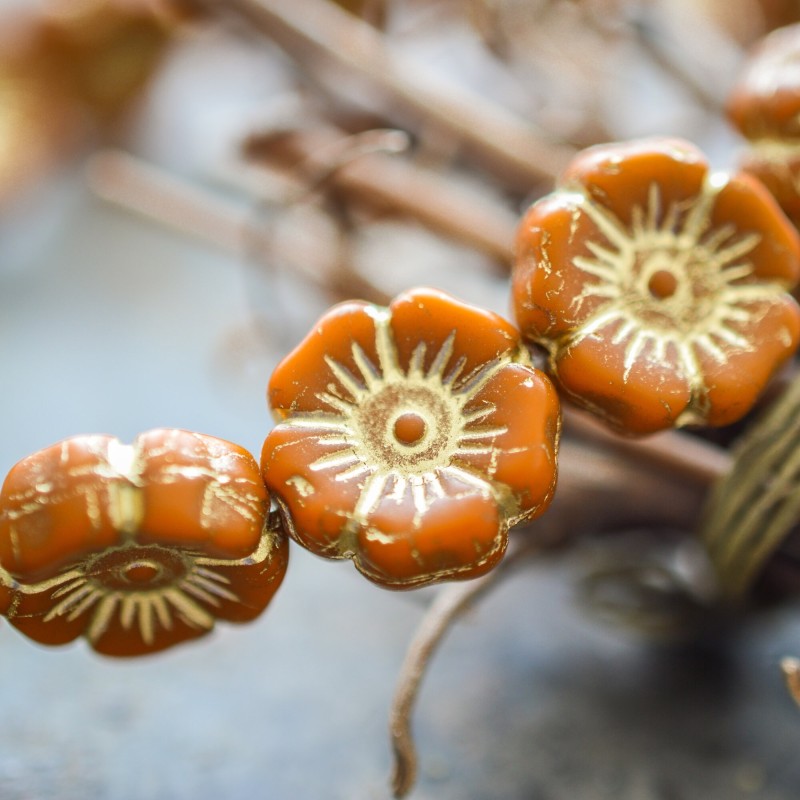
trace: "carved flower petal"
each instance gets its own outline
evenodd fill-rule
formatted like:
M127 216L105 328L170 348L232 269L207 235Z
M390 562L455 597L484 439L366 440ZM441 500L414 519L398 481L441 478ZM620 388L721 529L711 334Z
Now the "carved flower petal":
M752 266L754 275L760 279L777 281L788 290L794 288L800 280L800 239L772 196L758 181L745 174L738 174L730 179L717 195L710 219L711 229L718 229L724 225L735 225L737 234L726 247L732 247L752 236L755 243L746 255L746 259Z
M518 230L512 292L517 322L532 338L557 339L594 315L609 302L608 277L614 268L611 264L591 266L601 248L610 258L614 257L615 246L603 233L584 210L586 199L581 193L558 192L534 204L523 217Z
M800 229L800 148L783 153L778 145L774 150L768 145L762 147L756 142L753 147L743 154L741 163L744 170L762 182L795 226Z
M486 429L495 404L514 402L487 388L497 374L509 369L517 376L515 359L527 358L515 329L501 318L426 288L401 295L388 309L372 308L377 361L371 365L364 347L353 348L353 362L364 382L350 387L349 397L317 394L317 405L283 409L287 417L267 436L262 455L263 478L281 502L290 535L313 552L333 558L350 557L369 578L390 587L410 587L445 579L471 577L488 569L503 550L510 517L547 498L512 497L512 489L494 480L494 472L512 470L512 462L490 463L487 475L478 470L479 454L488 452L483 440L500 438L508 432ZM555 431L542 431L535 412L532 428L529 416L509 414L508 420L520 428L502 440L540 447L543 443L531 441L535 432L551 438L543 448L554 447ZM328 349L340 353L351 337L348 328L329 328ZM340 365L335 378L346 387L349 373ZM549 415L557 418L557 398L551 393ZM281 372L281 381L293 380L290 370ZM527 379L537 374L529 368L520 368ZM321 344L311 337L312 352ZM327 314L316 330L325 329ZM330 356L321 358L330 367Z
M37 594L20 594L14 614L9 615L9 622L27 637L39 643L51 646L67 644L83 635L87 636L93 649L105 655L124 657L152 654L208 633L213 629L213 621L210 617L206 626L198 627L190 623L165 601L164 615L168 625L159 622L158 612L153 611L153 638L146 642L139 631L139 600L132 597L125 601L132 610L124 626L121 620L122 598L111 595L96 599L92 605L81 608L79 603L67 614L54 618L49 614L63 598L53 599L53 588ZM100 623L97 635L92 630L93 623L99 619Z
M606 324L591 335L577 338L576 342L560 350L553 364L553 370L565 391L617 429L634 434L646 434L673 426L691 400L690 379L677 347L671 343L660 353L657 348L657 340L638 337L633 331L620 341L614 343L624 322L620 320Z
M0 565L17 577L33 581L51 577L59 573L65 564L85 553L119 544L122 537L111 516L119 506L118 492L119 472L113 465L112 451L117 440L109 435L75 437L45 449L13 466L2 486L0 510Z
M719 426L729 424L741 418L753 405L772 375L797 347L800 342L800 309L795 301L787 295L775 297L772 302L764 301L742 306L742 310L751 315L751 321L737 325L734 321L729 324L728 332L744 341L758 343L751 347L738 347L724 341L718 342L724 349L726 360L720 361L701 348L696 348L698 361L705 381L705 401L709 407L707 420L709 424Z
M487 572L499 562L507 546L507 526L488 485L468 475L460 475L457 470L444 469L425 485L387 486L376 507L368 515L367 524L359 531L356 567L368 578L386 587L398 589L413 588L432 582L456 578L474 578Z
M150 654L210 633L218 619L239 623L250 621L262 613L279 587L286 571L288 552L286 537L280 532L265 532L262 542L254 553L238 562L183 555L174 550L173 559L186 566L174 578L150 587L123 586L117 581L110 585L107 576L77 569L38 585L23 585L12 593L12 603L7 613L10 623L28 637L44 645L62 645L84 635L94 649L105 655L126 657ZM108 556L124 562L126 550L109 551ZM147 547L130 550L136 554L147 551Z
M289 548L285 534L281 531L268 534L263 550L252 557L233 564L209 563L199 559L193 583L206 594L206 603L212 607L216 618L235 623L246 623L260 616L280 586L288 565ZM191 595L192 587L185 589Z
M261 461L264 479L271 492L280 500L286 512L287 523L292 537L309 550L319 555L331 558L344 558L352 548L347 532L368 473L357 474L343 481L340 475L358 462L347 457L347 448L330 435L330 431L280 424L269 433L263 447ZM324 466L327 458L329 466Z
M294 413L311 412L323 413L334 411L336 407L329 404L339 398L352 403L357 386L363 386L365 379L363 369L370 369L361 358L361 353L375 369L379 363L376 345L376 333L374 316L377 312L376 307L366 303L353 301L340 304L329 310L308 335L276 368L269 381L268 400L277 420ZM329 395L333 395L333 400L324 400Z
M234 559L246 556L258 546L269 499L257 463L245 449L220 439L183 430L151 430L137 437L133 445L142 461L139 482L142 487L142 516L138 541L189 546L220 558Z
M111 610L107 626L91 637L92 623L96 624L97 616L88 625L90 642L95 650L106 655L124 657L144 655L160 651L180 643L205 636L212 631L217 620L239 623L250 622L263 613L281 584L288 564L287 538L280 532L265 532L261 545L251 557L236 562L198 558L189 573L171 589L152 599L144 595L128 600L121 598ZM98 607L96 614L102 614L102 607Z
M433 367L445 377L459 363L459 380L469 377L489 363L516 350L521 339L518 330L497 314L463 303L435 290L422 288L409 291L398 296L390 305L391 327L399 368L406 374L416 351L421 354L419 367L426 373ZM418 350L420 343L424 343L424 354ZM446 360L442 356L452 353Z
M58 600L52 599L52 593L58 590L51 588L37 593L13 593L12 602L6 612L9 623L30 639L39 643L53 646L66 644L80 637L85 631L90 612L86 609L75 615L65 616L54 624L47 616Z
M560 422L558 397L550 380L542 372L520 365L510 365L494 375L486 385L465 408L467 415L484 413L468 428L457 460L490 479L510 524L537 516L547 505L554 491L557 472L557 453Z
M126 658L153 654L207 635L213 631L213 618L210 613L202 625L190 622L187 616L174 616L168 629L160 625L155 625L152 641L146 642L134 628L138 622L132 621L128 627L122 625L118 616L110 622L104 631L91 640L91 646L95 651L107 656ZM23 630L31 638L35 638L31 633ZM117 608L113 612L118 615L121 611ZM169 613L175 614L174 610L170 609ZM138 610L134 614L139 614Z
M548 347L551 367L570 397L620 430L641 434L676 425L729 419L729 412L712 408L714 399L725 395L706 391L705 363L724 364L731 348L746 352L762 348L746 307L762 301L767 314L781 294L795 285L800 275L800 240L764 187L746 175L709 174L706 160L694 146L678 140L652 139L597 147L579 154L566 171L562 190L532 207L521 227L515 278L515 310L525 337ZM544 248L544 242L563 239L565 221L550 210L575 202L576 192L584 198L580 209L598 226L600 236L576 227L571 248L584 247L592 256ZM779 312L773 322L782 335L762 351L764 359L752 381L759 386L791 353L796 344ZM584 315L574 315L571 304L584 305L587 295L594 299Z
M629 226L632 222L631 212L634 207L647 208L652 184L659 186L661 204L664 209L671 204L691 202L701 191L708 169L707 160L701 151L686 141L669 138L650 138L591 147L579 153L566 169L559 183L561 187L582 192L617 219Z

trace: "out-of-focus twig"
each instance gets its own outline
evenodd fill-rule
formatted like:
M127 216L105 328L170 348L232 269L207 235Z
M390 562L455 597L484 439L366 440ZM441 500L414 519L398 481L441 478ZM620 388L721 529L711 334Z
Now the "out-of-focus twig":
M717 446L689 436L678 431L667 431L642 439L625 438L612 432L590 415L570 405L564 405L565 431L600 442L645 464L657 465L671 473L676 474L707 487L728 472L732 465L732 458L727 451Z
M381 153L372 153L342 164L330 176L328 183L345 202L354 202L377 212L408 217L435 232L482 251L505 264L510 264L517 216L492 195L433 171ZM311 130L293 131L263 136L253 135L245 145L245 154L253 163L279 168L292 165L293 176L309 181L326 168L329 156L338 143L346 141L345 134L331 127L319 126Z
M223 199L165 171L120 151L106 150L95 155L88 161L87 178L90 187L99 197L227 252L241 252L246 221L246 206Z
M330 257L328 249L305 237L296 236L289 240L274 236L272 230L262 228L251 204L223 200L211 193L124 153L113 151L105 151L93 156L88 165L88 181L93 191L103 199L225 251L244 256L250 254L266 259L271 257L289 265L309 281L331 292L338 298L359 297L375 302L386 302L389 296L365 277L351 270L345 277L341 275L336 260Z
M438 78L421 68L412 60L393 52L378 30L324 0L201 0L195 1L208 11L234 14L249 23L250 27L278 44L305 70L330 72L331 66L373 92L377 89L389 102L383 110L398 124L413 120L418 126L436 128L448 134L461 144L465 153L515 187L526 190L538 182L551 180L560 173L574 152L569 146L549 141L531 125L504 108L478 95Z
M628 21L645 53L663 70L686 89L699 105L715 114L721 113L731 80L742 58L741 50L732 38L692 5L683 3L678 14L666 4L640 5L629 14Z

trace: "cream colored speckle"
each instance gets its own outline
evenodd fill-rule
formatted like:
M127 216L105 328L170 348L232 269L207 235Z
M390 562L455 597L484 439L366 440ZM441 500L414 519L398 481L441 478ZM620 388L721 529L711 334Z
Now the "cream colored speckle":
M309 497L315 493L315 487L306 479L299 475L295 475L287 479L286 484L291 487L295 488L295 489L301 497Z

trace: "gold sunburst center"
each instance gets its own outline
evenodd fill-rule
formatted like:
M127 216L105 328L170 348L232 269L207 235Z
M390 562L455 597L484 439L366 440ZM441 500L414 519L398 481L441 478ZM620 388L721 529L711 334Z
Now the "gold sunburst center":
M685 330L703 323L718 303L724 299L724 290L727 284L718 271L708 270L708 263L701 250L676 247L668 248L662 247L652 248L645 245L636 247L632 254L632 263L630 269L622 272L619 286L620 296L634 315L643 322L654 326Z
M572 258L572 264L588 276L581 292L572 299L571 307L578 311L586 300L595 299L595 309L571 334L567 344L572 347L601 330L611 330L611 345L624 347L624 374L626 378L639 358L662 362L670 351L679 358L681 371L688 377L696 397L702 398L705 380L699 364L707 357L719 364L727 363L732 352L749 352L754 346L742 329L753 321L786 290L780 281L760 280L752 260L763 235L756 230L744 230L733 220L714 219L714 210L718 195L727 184L727 175L709 174L696 197L663 204L659 184L651 183L645 205L633 205L627 225L604 206L584 195L579 196L576 207L594 223L601 236L584 243L590 255L581 254Z
M462 429L460 410L449 392L441 384L437 385L430 379L407 379L386 384L355 409L354 420L357 431L355 439L360 443L366 461L380 472L422 473L448 462L457 448Z
M148 591L157 590L174 585L187 575L191 568L191 564L180 552L153 545L154 546L130 546L103 553L91 560L86 566L85 575L94 584L106 590L123 591Z

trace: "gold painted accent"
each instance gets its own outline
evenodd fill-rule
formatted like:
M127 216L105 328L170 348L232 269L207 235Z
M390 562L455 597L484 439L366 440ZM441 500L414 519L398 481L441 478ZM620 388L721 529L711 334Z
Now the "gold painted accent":
M144 506L142 490L138 487L122 483L109 483L108 488L108 512L112 525L117 530L129 534L134 534L139 528L144 516Z
M294 487L301 498L309 497L315 493L315 488L310 482L300 475L295 475L286 480L286 485Z
M766 563L800 519L800 379L796 379L783 394L736 444L733 469L715 487L704 513L700 534L708 550L724 593L732 599L743 597L751 587Z
M258 547L248 556L238 559L219 559L202 556L197 553L159 545L141 545L130 543L95 554L58 576L36 584L23 584L12 581L8 586L21 594L48 594L54 604L43 618L44 623L64 619L71 621L88 612L90 616L85 636L94 643L105 634L117 614L124 630L136 627L145 644L152 645L159 627L170 631L176 618L197 630L210 630L214 623L214 612L222 601L240 602L227 577L217 571L215 567L247 566L266 562L271 557L277 534L265 526ZM154 574L148 582L128 579L126 572L143 566L154 568ZM7 615L10 620L16 615L13 604ZM10 576L0 570L0 579Z
M375 322L375 340L378 363L374 365L356 342L351 343L351 354L359 374L353 375L346 367L328 356L324 357L334 380L317 398L331 410L325 413L298 413L283 421L283 425L319 432L318 441L323 445L334 445L338 448L310 464L311 471L334 471L336 481L361 480L360 495L350 518L350 534L365 524L387 490L398 500L410 489L416 513L412 523L416 528L434 501L445 494L438 472L443 469L453 470L463 480L468 480L480 493L493 494L510 517L518 512L516 498L489 483L494 472L491 466L486 476L476 474L462 459L471 455L500 455L494 440L507 432L507 427L481 425L482 420L496 411L492 404L468 411L464 409L502 368L512 362L527 363L527 355L521 347L517 353L508 353L468 375L462 375L467 358L453 359L456 331L452 331L436 353L428 369L423 369L428 346L421 341L412 353L407 371L401 368L391 330L389 309L375 307L368 309ZM422 435L412 443L401 442L395 435L395 422L406 413L422 420ZM351 537L343 535L338 544L340 555L347 556L353 551ZM286 482L299 488L294 476Z
M113 482L108 484L108 515L115 529L129 535L135 534L140 525L145 513L143 498L139 485L143 466L140 454L133 445L126 445L115 439L108 443L107 454L109 473L108 477L119 477L125 479L127 483ZM102 465L96 472L104 471Z
M262 499L257 493L245 491L253 483L245 477L231 477L236 471L235 462L247 461L247 456L224 448L216 455L212 452L207 453L210 458L210 465L165 463L151 482L168 486L183 479L190 480L206 477L210 479L204 490L201 505L201 525L207 529L213 528L217 514L224 508L250 522L256 522L262 515ZM148 454L152 460L168 455L175 450L172 437L161 447L148 446ZM215 445L199 434L191 434L205 455L207 450ZM188 432L175 429L174 435L183 437ZM142 459L144 454L137 450L137 459ZM127 476L134 480L135 476Z
M15 584L14 580L8 572L0 566L0 586L7 588L12 588Z
M764 137L749 140L749 146L752 153L762 160L774 164L784 164L789 161L800 159L800 138L777 138Z
M754 304L774 301L786 292L777 280L755 283L754 267L746 257L762 239L757 233L739 234L731 223L713 228L710 220L717 194L724 188L728 177L720 174L708 175L700 193L693 200L663 206L659 184L651 183L646 207L632 207L630 228L585 194L576 194L573 226L584 213L604 235L605 243L590 241L585 244L593 256L576 256L572 263L590 279L571 303L576 313L589 298L603 298L600 308L575 331L555 342L542 339L541 344L549 348L554 365L557 353L574 346L609 326L615 326L611 344L625 345L624 378L641 359L660 364L672 348L692 390L692 400L679 421L681 425L702 418L706 386L699 360L705 355L720 364L727 363L731 350L750 351L753 345L736 331L731 323L753 323L764 308L753 308ZM544 267L551 271L546 242L542 245Z

